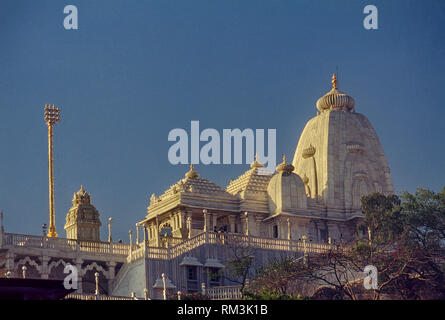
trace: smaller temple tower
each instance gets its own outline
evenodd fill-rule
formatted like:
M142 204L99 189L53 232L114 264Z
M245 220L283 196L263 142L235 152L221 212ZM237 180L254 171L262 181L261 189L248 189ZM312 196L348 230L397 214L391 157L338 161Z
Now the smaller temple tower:
M66 223L64 227L68 239L72 239L92 241L100 241L100 228L101 224L98 211L91 203L91 197L82 185L78 192L74 193L72 201L73 205L66 216Z

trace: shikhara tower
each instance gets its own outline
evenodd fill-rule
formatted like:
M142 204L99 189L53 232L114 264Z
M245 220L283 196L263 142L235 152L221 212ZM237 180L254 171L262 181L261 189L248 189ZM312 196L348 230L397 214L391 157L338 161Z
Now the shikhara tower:
M339 219L350 219L361 215L361 196L376 192L389 194L394 192L389 166L379 139L369 120L364 115L355 112L355 102L353 98L338 90L336 77L334 73L332 80L333 89L319 99L316 104L318 110L317 115L307 123L300 137L293 161L295 173L305 178L309 196L319 202L325 209L326 218Z

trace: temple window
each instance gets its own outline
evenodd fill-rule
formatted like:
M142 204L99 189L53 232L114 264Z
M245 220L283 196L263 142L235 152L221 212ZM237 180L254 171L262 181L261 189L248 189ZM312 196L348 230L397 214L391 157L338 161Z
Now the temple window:
M210 286L216 286L220 285L221 281L220 269L218 268L208 268L208 277Z
M197 270L196 270L197 268L193 266L188 266L187 269L187 279L190 280L197 280Z
M198 290L197 268L196 266L195 266L187 266L187 291L189 292L193 292Z

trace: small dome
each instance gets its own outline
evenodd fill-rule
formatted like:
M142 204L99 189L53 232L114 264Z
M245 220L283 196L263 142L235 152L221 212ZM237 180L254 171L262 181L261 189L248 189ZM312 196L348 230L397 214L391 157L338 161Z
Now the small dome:
M307 208L307 199L305 186L302 179L296 174L292 172L294 168L291 164L287 164L284 158L284 162L277 167L277 172L270 180L267 190L269 203L269 209L272 214L283 212L295 213L299 210Z
M294 168L294 166L293 165L286 162L286 158L284 154L283 157L283 162L276 167L276 171L280 173L281 172L285 172L289 173L293 172Z
M350 112L354 107L355 102L353 98L342 92L337 89L337 79L335 74L333 74L332 81L333 86L332 90L319 99L316 104L317 109L322 112L329 110L341 110Z

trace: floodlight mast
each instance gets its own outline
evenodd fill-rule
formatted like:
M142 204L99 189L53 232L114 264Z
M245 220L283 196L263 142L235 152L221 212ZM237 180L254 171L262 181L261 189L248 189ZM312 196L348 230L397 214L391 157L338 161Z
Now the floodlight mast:
M55 201L54 190L54 182L53 159L53 128L56 123L60 122L60 109L55 107L55 105L45 104L44 113L44 119L48 127L48 154L49 162L48 160L49 176L49 214L50 218L49 223L48 237L58 237L56 230L55 221L55 210L54 205Z

